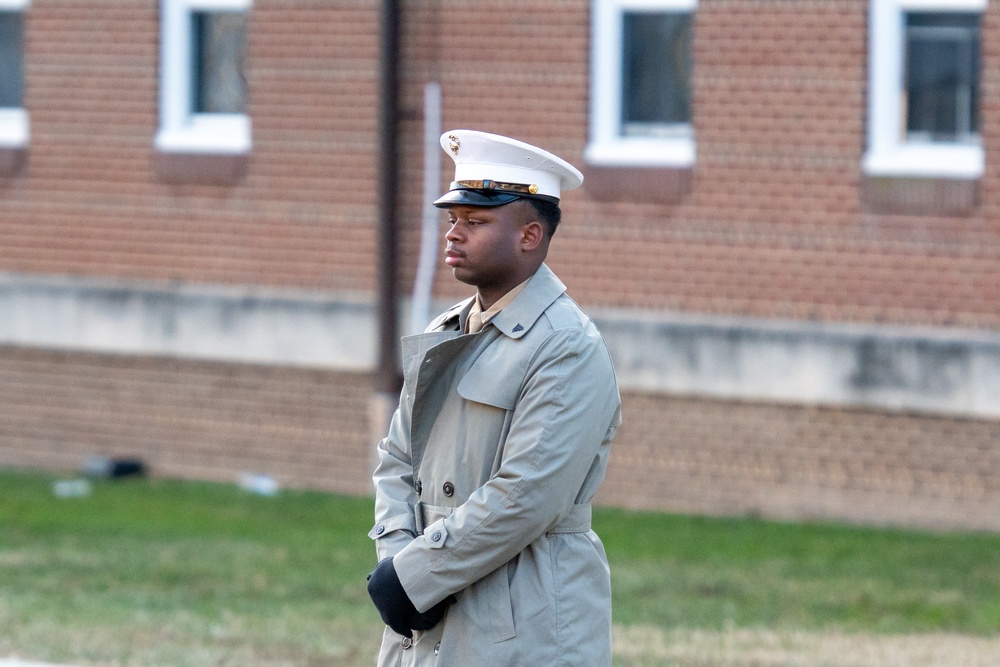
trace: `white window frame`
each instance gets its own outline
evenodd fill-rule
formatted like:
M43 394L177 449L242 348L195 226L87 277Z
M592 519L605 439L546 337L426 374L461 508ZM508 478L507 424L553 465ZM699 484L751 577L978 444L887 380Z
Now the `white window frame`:
M869 0L869 83L867 149L862 166L865 173L872 176L930 177L973 180L982 177L985 166L985 153L982 145L905 140L901 104L904 65L905 13L914 11L969 12L984 12L988 0Z
M664 137L627 137L621 135L622 95L622 59L623 55L622 32L624 12L638 10L689 13L694 14L698 0L594 0L592 7L591 28L590 139L585 151L585 161L591 164L606 166L637 166L687 168L694 165L696 153L693 128L688 136Z
M0 148L23 148L28 145L30 137L30 130L29 117L27 111L24 107L0 107ZM30 0L0 0L0 10L14 12L26 13L30 5Z
M247 154L251 148L251 123L248 115L241 113L196 113L192 111L192 31L193 13L203 11L250 11L253 0L161 0L161 29L159 127L155 140L156 149L167 152L217 154Z

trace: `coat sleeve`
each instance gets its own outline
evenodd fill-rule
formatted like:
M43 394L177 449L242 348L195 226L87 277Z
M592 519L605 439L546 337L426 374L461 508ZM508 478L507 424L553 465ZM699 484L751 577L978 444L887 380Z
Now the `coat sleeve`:
M395 555L394 564L402 585L418 610L424 611L454 592L460 591L501 566L557 524L577 502L589 502L589 497L577 498L593 467L603 474L602 446L608 445L618 423L620 402L609 355L597 331L576 328L552 331L539 347L528 367L509 430L498 472L447 518L427 530Z
M375 524L369 534L375 541L378 560L393 556L413 540L416 535L416 530L413 507L417 500L413 484L412 462L408 440L408 411L405 399L401 399L399 407L393 415L387 436L377 446L378 463L373 476L375 491Z

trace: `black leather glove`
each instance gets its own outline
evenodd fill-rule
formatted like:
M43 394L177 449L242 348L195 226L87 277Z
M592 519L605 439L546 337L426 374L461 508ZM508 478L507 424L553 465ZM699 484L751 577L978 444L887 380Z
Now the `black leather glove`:
M424 613L418 612L402 586L390 557L380 561L372 573L368 575L368 592L383 620L395 633L412 638L412 630L430 630L443 618L448 606L454 599L451 595Z
M410 623L417 612L402 586L390 557L380 561L368 577L367 590L381 617L385 624L398 634L413 638Z
M413 630L429 630L438 624L443 618L448 607L456 599L452 596L450 596L425 612L418 612L413 618L410 625Z

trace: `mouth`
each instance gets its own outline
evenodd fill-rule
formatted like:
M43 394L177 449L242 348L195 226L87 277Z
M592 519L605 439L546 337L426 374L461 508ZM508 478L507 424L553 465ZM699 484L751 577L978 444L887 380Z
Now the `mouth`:
M464 258L464 254L450 248L448 248L445 253L445 264L450 266L454 266L460 263Z

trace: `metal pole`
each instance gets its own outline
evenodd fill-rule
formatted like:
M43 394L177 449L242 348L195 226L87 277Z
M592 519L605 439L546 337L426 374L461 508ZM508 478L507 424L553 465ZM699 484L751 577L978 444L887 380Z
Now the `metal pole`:
M375 391L396 396L402 385L398 359L397 290L397 257L398 253L397 222L398 156L398 96L399 0L383 0L380 19L380 62L378 135L379 141L378 193L379 211L378 240L379 271L378 290L378 360L375 381Z
M438 221L440 212L433 206L433 202L440 194L441 151L439 141L441 133L441 88L437 82L428 82L424 89L424 151L423 206L420 251L414 284L408 333L415 334L422 332L428 323L430 315L430 304L436 261L440 253L441 239Z

